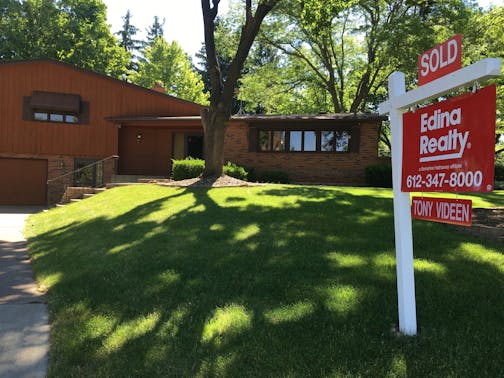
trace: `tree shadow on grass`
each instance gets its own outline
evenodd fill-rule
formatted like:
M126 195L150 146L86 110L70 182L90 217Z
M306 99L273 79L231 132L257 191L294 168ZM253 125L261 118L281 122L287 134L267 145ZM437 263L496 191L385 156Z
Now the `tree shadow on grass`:
M504 327L497 312L503 313L503 272L494 261L476 261L465 251L464 236L426 223L415 223L417 299L420 334L415 338L396 338L390 329L397 319L392 200L370 196L356 196L338 189L291 187L274 187L270 189L207 190L200 188L186 189L139 206L113 219L102 217L81 223L74 223L31 240L38 273L57 276L58 280L50 289L50 305L53 327L50 375L131 376L227 376L431 375L497 372L500 353L504 348L501 335ZM185 206L178 210L170 210L182 196L186 196ZM480 304L467 309L467 296ZM474 288L475 277L484 277L483 283Z

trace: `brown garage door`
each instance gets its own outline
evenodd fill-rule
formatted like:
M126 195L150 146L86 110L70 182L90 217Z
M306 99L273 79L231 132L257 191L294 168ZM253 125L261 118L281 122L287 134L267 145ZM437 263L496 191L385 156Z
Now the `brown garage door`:
M0 158L0 205L46 205L47 160L37 159L22 159Z

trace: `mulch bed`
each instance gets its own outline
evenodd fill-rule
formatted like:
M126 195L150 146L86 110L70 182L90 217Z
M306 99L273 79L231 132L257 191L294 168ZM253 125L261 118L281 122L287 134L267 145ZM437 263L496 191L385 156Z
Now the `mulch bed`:
M201 177L177 181L169 179L146 180L149 182L154 183L165 186L184 187L216 188L214 187L241 187L265 185L261 183L257 183L249 182L241 180L225 175L225 176L206 178L201 178Z
M485 240L489 240L504 243L504 208L473 208L472 226L468 227L458 226L451 226L459 231L469 233Z

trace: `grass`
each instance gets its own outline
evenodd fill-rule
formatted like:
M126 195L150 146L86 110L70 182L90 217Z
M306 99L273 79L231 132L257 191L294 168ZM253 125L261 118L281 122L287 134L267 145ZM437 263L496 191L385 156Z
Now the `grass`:
M233 376L248 377L271 376L500 376L504 346L504 259L502 245L482 241L432 222L414 221L415 265L419 334L415 337L398 336L393 330L397 321L397 303L391 190L380 189L288 186L271 185L262 187L215 189L179 189L154 186L115 188L91 199L30 217L26 229L38 281L49 290L51 330L50 377L92 376L97 377ZM476 197L482 206L504 206L504 191Z

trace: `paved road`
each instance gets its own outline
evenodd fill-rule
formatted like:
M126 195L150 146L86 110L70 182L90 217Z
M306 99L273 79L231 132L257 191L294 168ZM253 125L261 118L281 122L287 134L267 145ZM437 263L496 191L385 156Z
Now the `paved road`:
M49 348L49 331L47 306L44 302L44 296L37 288L33 275L22 231L26 219L30 214L41 210L41 208L33 207L12 207L0 206L0 378L32 378L45 377L47 369L47 360Z

